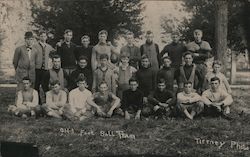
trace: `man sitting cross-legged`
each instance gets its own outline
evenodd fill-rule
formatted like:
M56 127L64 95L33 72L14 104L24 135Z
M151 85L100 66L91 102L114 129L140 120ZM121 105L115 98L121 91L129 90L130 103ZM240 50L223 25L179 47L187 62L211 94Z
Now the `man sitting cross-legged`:
M87 100L91 98L92 94L87 88L86 90L87 84L86 79L87 78L82 75L80 75L77 80L77 85L78 87L74 89L69 92L69 106L66 106L65 108L65 112L64 116L69 119L72 120L83 120L92 116L91 110L91 106L88 105Z
M125 119L129 119L132 117L134 117L136 119L140 119L141 115L141 113L143 106L143 92L138 89L138 80L132 77L129 81L129 89L128 89L123 92L122 103L122 108L125 114Z
M202 112L204 108L204 105L202 101L201 102L201 97L195 92L193 92L192 83L193 82L185 82L184 85L184 91L177 94L177 106L181 112L185 114L186 117L192 120L194 117L195 116Z
M50 83L51 89L51 90L46 93L46 104L43 104L42 107L46 114L47 115L51 117L60 118L62 118L64 107L66 106L67 98L67 93L63 90L60 88L60 84L59 80L55 80Z
M38 104L39 99L38 98L38 93L35 89L31 88L31 80L27 77L25 77L22 79L23 89L17 93L16 104L17 105L10 105L8 109L9 112L14 113L14 115L18 116L22 116L24 118L30 115L31 116L36 116L36 114L40 111L40 107Z
M176 99L175 98L174 93L171 91L166 89L166 84L164 78L160 78L162 79L159 79L157 85L157 89L149 95L148 100L150 105L149 106L153 112L152 112L156 119L159 118L164 118L165 116L169 116L170 114Z
M122 112L119 107L120 107L120 99L111 92L109 92L108 88L108 84L105 82L101 82L99 85L99 92L94 93L92 97L92 98L87 100L88 104L94 107L95 112L97 116L104 117L106 117L107 118L112 116L114 111L114 110Z
M226 115L230 113L230 106L233 102L232 96L222 89L220 87L220 79L217 77L212 77L210 81L210 89L207 90L203 92L202 97L202 99L205 105L210 108L215 109L220 113L221 113L224 115Z

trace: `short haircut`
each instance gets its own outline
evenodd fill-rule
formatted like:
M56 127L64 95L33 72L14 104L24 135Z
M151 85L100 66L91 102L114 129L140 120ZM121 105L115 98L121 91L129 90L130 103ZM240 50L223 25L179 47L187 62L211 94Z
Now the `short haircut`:
M193 53L189 51L188 51L184 53L183 55L184 59L187 55L191 55L193 59Z
M108 32L106 30L102 30L98 33L98 37L99 36L103 34L106 34L104 35L108 36Z
M57 84L60 85L60 81L58 80L52 80L51 82L50 80L50 85L53 86Z
M88 35L84 35L81 37L81 42L83 39L87 39L90 40L90 37Z
M142 54L141 60L145 59L149 59L148 55L144 54L143 56Z
M56 54L52 56L52 62L55 58L56 59L60 58L61 59L60 55Z
M195 29L193 33L199 33L197 32L203 33L203 31L199 29Z
M186 81L185 83L184 81L184 86L188 84L192 84L190 85L194 84L190 81Z
M102 84L106 84L108 87L108 83L105 81L101 81L99 84L99 88Z
M47 36L47 32L44 30L40 30L38 33L39 36L43 34L46 34Z
M138 80L134 77L131 77L129 80L129 84L132 82L137 82L138 84Z
M74 32L70 29L66 29L64 32L64 34L71 33L69 32L73 33Z
M210 82L217 81L218 80L220 84L220 79L217 77L212 77L210 81Z
M85 82L86 80L86 78L84 74L82 73L80 73L76 80L77 84L79 82Z
M130 58L130 54L128 53L121 53L120 56L120 58L125 58L126 57Z
M166 83L165 79L161 78L157 81L157 84L161 84L164 83L165 84Z
M100 56L100 60L105 59L107 59L108 61L109 57L107 54L101 54Z
M166 59L169 59L171 62L171 58L168 56L164 56L163 58L162 56L162 61Z
M27 76L25 76L25 78L24 76L22 80L29 80L27 81L31 82L31 79Z
M180 33L178 32L174 32L171 34L172 36L175 35L180 36Z
M152 34L154 33L150 30L149 29L146 33L146 35Z
M216 60L213 62L213 66L216 64L221 66L222 64L222 62L218 60Z
M88 62L88 58L86 56L82 55L78 58L79 59L76 61L85 60Z

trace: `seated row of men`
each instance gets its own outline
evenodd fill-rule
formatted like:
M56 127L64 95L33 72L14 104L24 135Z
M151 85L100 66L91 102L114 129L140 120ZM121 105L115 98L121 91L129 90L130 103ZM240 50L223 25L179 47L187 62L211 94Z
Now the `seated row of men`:
M47 115L51 117L64 118L71 120L83 120L91 117L95 115L102 117L110 117L115 114L123 115L127 120L132 117L136 119L140 119L141 115L147 117L151 115L158 118L159 117L168 116L176 109L186 117L192 119L203 111L205 107L213 110L213 112L221 113L222 115L226 115L230 113L230 105L232 104L233 100L230 94L220 88L221 80L217 77L212 77L210 81L210 88L204 91L201 96L194 91L192 82L188 81L184 83L184 91L177 93L177 100L175 94L171 91L166 89L166 82L162 78L157 81L157 87L154 91L150 92L149 96L145 98L142 91L138 89L139 81L133 77L129 79L129 89L123 91L122 99L119 98L107 89L109 89L108 83L104 81L99 83L98 92L91 93L87 88L86 90L87 84L86 77L82 75L77 78L77 87L70 91L68 95L65 91L60 88L60 80L55 80L50 83L52 89L46 93L46 103L41 106L38 103L38 93L35 89L31 88L31 82L28 77L24 77L23 80L24 89L18 92L16 105L11 105L8 110L14 114L21 117L33 116L42 111Z

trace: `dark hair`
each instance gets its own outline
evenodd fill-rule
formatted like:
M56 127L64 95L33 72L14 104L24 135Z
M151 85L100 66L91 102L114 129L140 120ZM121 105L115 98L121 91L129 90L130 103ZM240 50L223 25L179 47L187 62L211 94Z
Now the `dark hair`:
M218 60L216 60L214 61L212 66L214 66L216 64L220 65L221 67L222 63L222 62Z
M210 81L210 82L217 81L218 80L220 84L220 79L217 77L212 77Z
M85 56L81 55L78 59L78 61L82 60L86 60L88 63L88 58Z
M52 56L52 62L55 58L56 59L60 58L61 59L60 55L56 54Z
M98 34L98 36L102 34L106 34L104 35L108 36L108 32L105 30L101 30Z
M70 32L72 33L74 32L70 29L66 29L64 32L64 34L66 34Z
M130 31L126 33L126 36L130 35L134 36L134 33Z
M131 77L129 80L129 84L132 82L137 82L138 84L138 80L134 77Z
M99 84L99 88L102 84L106 84L108 87L108 83L105 81L101 81Z
M27 81L31 82L31 79L27 76L25 76L25 78L24 76L22 80L29 80Z
M148 55L144 54L143 56L142 54L141 60L146 59L146 58L149 59Z
M107 54L101 54L100 56L100 60L103 59L107 59L108 61L109 57Z
M28 31L29 32L26 32L24 36L26 37L24 37L25 39L32 38L34 37L32 32Z
M191 55L193 59L193 53L189 51L188 51L184 53L183 55L184 59L187 55Z
M171 58L168 56L164 56L163 58L162 56L162 61L166 59L169 59L171 62Z
M77 82L86 81L86 78L84 74L82 73L80 73L77 78L76 81Z
M148 34L152 34L154 33L150 30L149 30L145 33Z
M50 86L53 86L57 84L60 85L60 81L58 80L54 80L50 81Z
M159 80L158 78L157 84L165 83L164 84L166 83L165 79L161 78Z
M184 81L184 86L188 84L192 84L190 85L194 84L190 81L186 81L185 83Z
M88 35L84 35L81 37L81 42L83 39L87 39L90 40L90 37Z

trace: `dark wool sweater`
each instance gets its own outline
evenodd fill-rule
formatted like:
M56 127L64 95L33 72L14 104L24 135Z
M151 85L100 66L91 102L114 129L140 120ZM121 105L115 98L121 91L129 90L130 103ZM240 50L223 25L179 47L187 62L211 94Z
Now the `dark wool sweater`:
M139 90L138 89L135 91L133 91L130 89L123 91L122 104L122 109L125 111L127 111L132 108L133 111L135 112L139 110L142 110L143 104L143 93Z
M92 50L93 47L91 46L89 46L86 48L82 46L77 46L75 54L76 55L76 59L78 60L80 56L84 56L88 59L87 61L88 63L87 68L90 69L91 69L91 64Z
M165 81L166 85L166 89L171 90L173 90L174 80L174 69L169 67L164 67L158 71L157 74L157 83L162 77Z
M61 56L61 67L64 68L75 68L76 66L76 55L75 57L76 49L76 44L75 44L71 42L69 48L65 42L60 46L62 47L57 47L57 54Z

